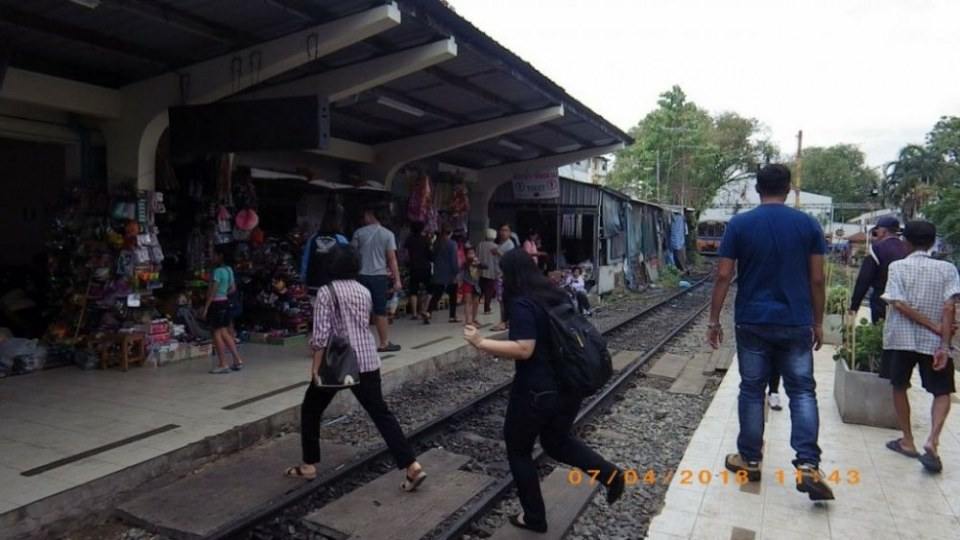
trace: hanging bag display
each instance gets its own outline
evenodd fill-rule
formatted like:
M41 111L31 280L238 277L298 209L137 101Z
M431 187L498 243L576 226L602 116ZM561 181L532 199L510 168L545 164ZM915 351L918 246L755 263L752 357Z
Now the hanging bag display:
M359 383L359 367L354 349L345 335L340 335L333 331L326 348L322 364L317 375L318 386L347 387ZM334 330L336 326L336 318L339 316L346 335L346 318L343 314L336 292L332 284L327 284L327 288L334 302Z

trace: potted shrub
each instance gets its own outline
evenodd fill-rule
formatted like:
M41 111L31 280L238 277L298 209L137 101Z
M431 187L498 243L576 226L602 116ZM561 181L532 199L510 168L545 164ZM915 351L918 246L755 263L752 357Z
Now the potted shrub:
M843 286L831 286L827 292L826 305L826 314L824 320L824 342L833 345L842 345L843 341L844 316L849 300L849 290Z
M898 425L892 397L890 382L878 376L883 342L883 323L872 324L862 319L858 325L843 329L843 344L834 356L835 364L834 396L842 419L845 423L861 424L875 427L896 429Z

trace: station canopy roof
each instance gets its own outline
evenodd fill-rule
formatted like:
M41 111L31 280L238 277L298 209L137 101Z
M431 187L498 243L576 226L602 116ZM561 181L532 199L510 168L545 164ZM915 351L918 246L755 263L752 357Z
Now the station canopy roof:
M258 88L290 81L452 37L457 41L458 56L332 104L331 134L335 137L371 145L562 104L566 113L559 119L446 152L435 158L460 166L482 168L631 141L628 135L568 94L562 88L460 16L441 0L400 0L402 24L261 84ZM373 0L61 0L0 0L0 35L4 35L10 66L112 88L120 87L387 3Z

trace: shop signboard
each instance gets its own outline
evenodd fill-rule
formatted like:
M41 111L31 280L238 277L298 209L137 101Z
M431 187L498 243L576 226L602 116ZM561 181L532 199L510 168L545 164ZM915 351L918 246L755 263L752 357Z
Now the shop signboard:
M514 198L517 200L529 200L556 199L560 197L560 185L558 171L554 168L553 170L519 174L515 175L512 181Z

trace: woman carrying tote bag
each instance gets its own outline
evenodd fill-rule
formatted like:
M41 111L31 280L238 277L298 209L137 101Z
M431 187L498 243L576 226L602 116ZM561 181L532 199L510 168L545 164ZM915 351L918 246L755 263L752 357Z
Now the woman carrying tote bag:
M385 441L396 462L398 469L405 469L406 476L400 487L406 491L413 491L427 478L397 420L385 403L382 395L380 370L381 363L373 336L369 329L369 319L372 309L370 291L356 280L360 267L359 260L354 249L348 246L334 248L330 255L328 272L331 279L331 287L323 287L319 289L315 306L313 332L310 342L313 349L313 360L310 370L310 381L301 408L301 422L302 464L287 469L285 475L313 480L317 474L316 463L320 462L319 428L322 414L340 389L349 388L374 422ZM322 386L318 375L323 365L325 352L333 336L345 338L353 350L359 370L359 381L351 385Z

